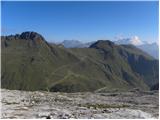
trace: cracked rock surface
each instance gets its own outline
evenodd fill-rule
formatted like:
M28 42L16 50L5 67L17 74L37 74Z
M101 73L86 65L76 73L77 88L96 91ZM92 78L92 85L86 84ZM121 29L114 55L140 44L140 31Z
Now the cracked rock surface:
M65 93L55 92L37 91L33 92L29 91L9 90L5 89L1 89L1 101L2 105L1 110L1 118L38 118L54 119L55 118L63 119L78 118L84 118L88 119L95 118L99 119L108 118L112 118L116 119L121 118L121 119L126 118L134 119L135 118L158 118L159 114L159 100L158 91L138 92L130 92L98 93L85 92L81 93Z

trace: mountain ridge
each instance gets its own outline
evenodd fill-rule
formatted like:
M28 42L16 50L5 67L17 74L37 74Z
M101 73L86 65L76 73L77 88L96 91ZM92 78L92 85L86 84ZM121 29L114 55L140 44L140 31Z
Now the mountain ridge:
M94 91L101 88L105 87L109 89L129 90L129 89L137 87L141 89L149 89L158 82L158 66L159 62L153 58L135 48L117 45L110 41L100 40L93 44L88 48L65 48L58 46L54 44L52 45L47 42L43 37L40 37L38 33L23 33L24 37L11 36L1 37L2 41L2 77L1 75L2 83L2 88L16 89L25 90L49 90L55 92L55 91L66 92ZM40 41L35 44L34 41ZM144 69L145 66L148 69ZM142 68L143 72L140 72ZM138 66L142 66L139 68Z
M133 45L137 47L138 48L139 48L153 57L157 59L159 59L159 46L156 42L154 43L149 43L145 41L141 41L137 36L135 36L131 38L120 39L116 41L112 41L116 44L121 45ZM82 41L76 40L66 40L61 43L57 43L62 45L66 48L81 48L90 47L90 45L96 42L96 41L84 43L80 42Z

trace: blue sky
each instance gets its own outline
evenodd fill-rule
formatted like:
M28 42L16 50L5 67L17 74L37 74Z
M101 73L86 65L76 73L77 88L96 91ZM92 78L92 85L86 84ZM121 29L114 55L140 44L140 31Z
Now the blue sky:
M31 1L25 2L12 2L2 1L2 23L1 21L2 28L2 35L7 35L11 34L20 33L24 31L35 31L41 34L49 41L56 42L71 39L79 40L85 42L92 41L100 39L107 39L114 40L115 37L122 36L126 37L137 36L142 40L152 42L158 40L158 2L154 1L140 2L111 2L107 1L99 2L61 2L56 2L52 1L48 2L35 2Z

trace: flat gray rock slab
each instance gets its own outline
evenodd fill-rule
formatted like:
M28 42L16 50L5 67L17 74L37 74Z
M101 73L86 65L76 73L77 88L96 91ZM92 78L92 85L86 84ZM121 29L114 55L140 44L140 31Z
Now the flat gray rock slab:
M1 110L1 118L49 118L69 119L72 118L82 118L87 119L96 118L101 119L105 118L116 119L131 118L129 119L142 118L146 119L151 118L158 118L159 114L159 108L158 91L150 92L125 92L117 93L119 92L113 93L92 93L88 92L78 93L62 93L58 92L54 93L52 92L38 91L33 92L27 91L1 89L1 101L2 105Z

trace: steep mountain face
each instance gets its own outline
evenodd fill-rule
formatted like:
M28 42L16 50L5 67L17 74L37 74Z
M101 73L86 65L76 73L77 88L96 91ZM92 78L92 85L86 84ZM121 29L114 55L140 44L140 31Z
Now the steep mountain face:
M29 90L47 90L54 91L71 92L90 91L94 91L103 88L105 88L109 90L113 89L124 90L128 90L134 88L139 88L144 90L149 89L154 85L158 83L159 72L158 71L158 60L156 60L142 51L133 46L129 45L116 45L112 42L108 41L100 40L94 43L88 48L66 48L52 44L53 45L48 44L42 36L37 33L33 32L25 32L19 35L5 36L1 37L2 41L2 71L1 82L2 88L14 89Z
M41 89L47 89L48 84L52 81L56 81L57 79L52 77L52 73L58 68L63 65L68 64L72 62L77 62L77 61L76 57L65 51L56 47L52 47L44 40L42 36L34 32L25 32L20 35L2 37L2 77L1 84L2 82L2 87L6 88L15 89L34 90Z

